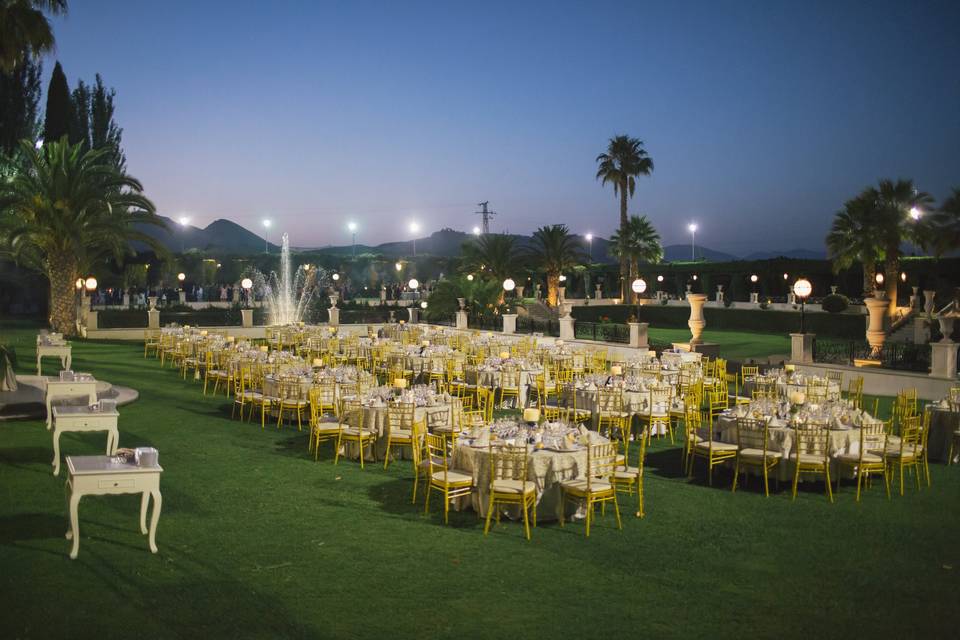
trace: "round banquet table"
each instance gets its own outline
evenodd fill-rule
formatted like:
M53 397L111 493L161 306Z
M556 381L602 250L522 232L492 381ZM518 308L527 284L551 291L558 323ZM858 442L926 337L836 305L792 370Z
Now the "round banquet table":
M363 428L371 430L377 435L376 446L377 459L382 460L386 454L387 446L387 437L389 433L388 407L387 403L374 405L365 402L363 407L364 421ZM432 406L417 406L414 411L414 421L419 422L426 420L428 430L441 426L448 426L451 422L457 399L448 403L442 403ZM359 449L355 443L346 443L342 455L354 459L359 459ZM394 456L399 451L401 459L412 459L412 452L405 446L402 450L394 449ZM374 459L368 446L364 453L365 459Z
M501 377L501 371L497 370L487 370L477 369L475 378L471 372L466 375L466 382L469 384L475 384L481 387L489 389L495 389L500 387ZM526 406L530 384L535 384L535 377L543 372L542 371L521 369L520 372L519 409Z
M560 483L564 481L584 478L587 465L587 448L579 448L575 451L557 451L548 449L532 450L528 453L527 478L537 489L537 522L559 520L561 509L566 509L565 517L577 517L581 515L575 503L570 502L564 507ZM457 506L460 510L468 506L485 518L489 501L490 452L488 447L458 443L454 449L453 468L471 474L475 488L469 497L461 498ZM501 512L514 520L521 517L520 508L512 505Z
M599 396L597 388L588 387L576 388L576 400L577 408L591 411L591 424L594 429L598 428L599 420ZM623 410L632 416L646 415L645 403L649 398L649 390L634 391L624 389L623 394ZM670 414L679 414L683 412L683 401L674 399L671 408L661 407ZM666 433L666 427L662 425L651 434L656 435Z
M775 469L778 479L782 481L793 480L794 466L789 457L793 451L795 434L794 428L779 418L773 418L768 429L768 450L782 453L783 457ZM833 458L841 453L859 453L860 429L856 427L847 427L836 424L830 430L831 478L836 479L837 466ZM737 444L737 420L736 416L720 414L717 419L715 430L715 438L721 442ZM844 467L847 477L853 477L851 467ZM749 469L753 467L743 467Z
M933 405L928 408L931 412L930 427L928 438L928 459L946 462L954 432L960 429L960 411L953 411L948 408Z
M807 383L789 383L778 379L776 383L778 393L780 397L788 397L790 393L797 392L806 393L807 389ZM752 398L752 393L756 386L756 379L749 375L745 380L741 392L741 396L748 398ZM827 384L827 397L830 399L839 399L841 395L840 385L836 382L832 381Z

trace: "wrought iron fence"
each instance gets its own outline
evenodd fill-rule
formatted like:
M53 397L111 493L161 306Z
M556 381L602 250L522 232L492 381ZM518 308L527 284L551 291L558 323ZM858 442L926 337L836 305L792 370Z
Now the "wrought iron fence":
M582 339L606 342L623 343L629 343L630 337L629 326L624 324L606 323L576 322L574 328L574 334L576 339Z
M468 317L468 328L493 331L500 331L502 328L502 321L500 316L489 315L485 314L470 314Z
M869 344L863 341L815 340L813 354L815 363L853 365L856 359L878 359L882 367L895 370L925 372L930 369L931 359L931 348L929 344L920 344L897 342L888 342L883 345L878 354L874 354Z
M559 322L555 320L539 320L528 317L517 317L516 328L517 333L527 334L540 333L546 336L550 336L559 337Z

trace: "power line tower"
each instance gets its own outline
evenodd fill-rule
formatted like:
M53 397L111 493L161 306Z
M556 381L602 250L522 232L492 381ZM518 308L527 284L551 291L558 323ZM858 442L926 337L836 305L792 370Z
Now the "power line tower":
M497 214L496 212L488 210L489 201L485 201L477 204L483 209L474 213L477 214L482 215L482 230L483 234L488 234L490 230L489 226L490 222L490 218Z

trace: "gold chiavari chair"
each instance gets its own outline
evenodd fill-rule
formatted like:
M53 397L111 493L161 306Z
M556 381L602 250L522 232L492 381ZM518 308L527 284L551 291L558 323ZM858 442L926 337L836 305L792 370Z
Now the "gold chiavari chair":
M144 329L144 359L152 352L152 355L159 356L159 352L161 343L159 329Z
M644 504L643 481L643 474L645 463L646 447L649 437L641 430L635 441L639 447L637 466L629 466L629 457L630 439L626 438L621 441L622 455L618 457L614 471L611 478L615 490L622 492L625 490L631 496L636 489L638 502L636 517L641 518L645 517Z
M415 405L411 403L392 404L388 409L387 439L385 452L384 469L389 466L391 451L396 447L412 447L414 443L413 425L415 413Z
M277 429L281 427L284 415L284 413L296 415L298 431L302 429L302 412L308 408L308 402L299 378L291 378L281 377L278 384L278 393L279 401L277 404Z
M234 386L234 399L232 407L231 415L231 419L239 406L239 420L243 420L245 407L249 406L250 408L248 413L252 413L254 404L261 394L248 388L251 381L251 371L248 364L246 366L238 364L236 372L233 377L232 382Z
M853 406L862 409L863 397L863 376L857 376L848 380L847 387L847 400L850 401Z
M921 449L923 441L922 426L922 417L914 415L901 419L898 442L889 442L884 453L884 460L887 471L888 483L893 475L899 474L899 495L904 496L904 474L907 469L911 469L915 477L917 489L921 488L920 476L922 472L921 467Z
M517 505L522 509L525 536L528 542L531 538L530 525L530 509L533 513L533 526L536 527L536 490L535 483L527 478L527 469L528 455L526 446L497 446L491 442L489 449L490 472L488 488L489 496L484 531L484 536L489 533L491 520L495 512L497 524L500 524L500 511L497 506Z
M566 502L584 503L586 513L585 536L589 537L595 504L613 503L618 529L622 529L622 525L617 498L617 492L611 482L611 477L615 471L617 454L616 445L611 443L587 445L587 466L584 478L560 482L563 499L560 522L562 528L565 524L564 514Z
M499 386L500 394L500 405L505 406L506 397L513 397L515 404L515 408L520 408L521 372L519 368L513 367L504 367L500 373L500 382Z
M693 452L695 445L703 440L701 435L702 427L702 414L698 404L694 400L694 396L686 395L684 402L685 414L683 423L684 429L684 445L682 448L682 467L685 473L692 475Z
M839 453L835 458L837 466L836 494L840 491L840 478L843 468L849 468L854 472L857 482L856 502L860 502L861 488L864 481L869 482L871 475L879 474L883 476L886 489L887 498L890 499L890 487L887 478L887 466L884 461L884 453L887 449L890 424L879 420L864 420L860 427L858 451L852 452Z
M324 420L324 409L328 406L324 397L326 390L321 386L312 386L308 392L308 399L310 407L310 436L308 440L308 451L313 450L316 462L319 454L319 447L324 442L335 442L339 440L341 427L339 418L333 421Z
M672 444L674 440L673 426L670 417L673 387L665 383L657 383L649 387L646 400L646 409L639 417L648 427L648 438L655 432L659 437L664 430L668 433Z
M425 514L429 513L430 495L435 490L443 494L444 510L444 523L447 524L449 511L452 501L461 496L468 496L473 490L473 478L469 473L451 468L450 456L447 447L447 441L441 436L427 433L425 437L429 477L424 510Z
M801 474L811 474L824 476L825 490L830 502L834 503L830 475L830 432L825 423L810 422L796 425L794 429L794 436L793 449L789 457L793 460L795 468L791 499L795 500Z
M366 447L370 447L373 454L373 460L376 461L376 442L377 436L375 431L364 427L364 411L360 400L347 400L342 403L339 420L339 433L337 441L334 464L337 464L345 443L355 443L359 451L360 467L364 470L365 454Z
M599 387L596 392L595 401L598 433L604 433L610 438L627 439L627 430L630 414L624 410L624 404L622 387ZM570 387L570 394L576 397L576 388Z
M707 393L708 399L708 404L709 418L711 423L715 422L718 415L728 408L727 395L723 390L710 389Z
M429 462L424 459L425 447L425 436L427 432L427 426L425 420L419 421L414 421L411 427L413 443L411 446L411 455L414 478L411 503L415 505L419 483L421 477L426 478L429 474Z
M737 439L737 450L735 472L731 491L736 492L739 475L742 467L758 467L762 472L765 496L769 498L769 472L779 464L782 458L782 453L770 450L768 433L769 421L749 418L738 418L736 427Z
M826 402L828 398L828 392L829 388L827 380L822 378L812 378L807 381L806 388L806 401L810 403L821 404Z
M722 464L726 461L734 459L737 455L738 449L737 445L716 440L713 427L712 417L708 424L700 427L697 441L693 443L689 474L692 478L693 472L693 464L697 458L701 458L707 463L708 484L712 485L712 476L713 468ZM711 396L722 392L710 391ZM691 432L687 427L688 434Z

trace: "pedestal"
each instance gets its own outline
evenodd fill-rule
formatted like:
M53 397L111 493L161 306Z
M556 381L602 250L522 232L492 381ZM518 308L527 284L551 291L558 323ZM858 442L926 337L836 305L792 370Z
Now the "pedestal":
M456 312L455 316L456 328L462 330L468 329L468 316L467 311L461 310Z
M130 297L129 293L124 293L123 296L123 301L122 303L124 308L129 308L130 304Z
M929 316L933 314L934 308L934 304L935 290L923 290L924 302L924 313Z
M147 311L148 319L148 328L153 329L160 329L160 311L156 309L151 309Z
M930 377L944 378L952 380L957 379L957 351L960 343L954 342L941 342L931 343L931 366Z
M232 289L232 304L239 304L241 297L241 287L236 285Z
M411 307L407 307L408 316L408 320L410 324L415 324L419 322L418 315L419 309L413 306L409 306Z
M753 291L750 295L750 302L753 304L759 304L759 300L758 298L759 294Z
M715 302L722 304L724 301L724 294L722 285L718 285L715 297Z
M879 360L882 347L885 341L886 335L884 328L884 320L889 303L885 298L869 297L863 300L868 308L869 318L869 323L866 332L866 338L872 349L870 358Z
M565 286L561 286L559 287L558 288L558 301L557 299L558 304L562 304L564 302L565 298L565 291L566 287Z
M573 317L568 315L560 318L559 321L559 331L560 333L559 338L562 340L574 340L574 325L575 321Z
M253 309L241 309L242 325L243 328L251 328L253 325Z
M181 305L185 305L186 303L186 294L184 290L179 290L178 292L179 304Z
M648 348L648 331L649 323L644 323L630 322L628 324L630 332L630 347L637 348Z
M85 325L88 330L98 330L98 312L96 311L87 310L86 312Z
M601 285L597 284L595 288L595 299L599 301L602 297Z
M714 359L720 357L720 345L717 343L699 342L697 343L671 343L674 349L680 351L695 352L700 353L709 358Z
M706 301L706 294L688 293L686 297L690 306L690 316L688 322L688 327L690 328L692 337L690 343L693 344L700 342L700 338L706 325L703 313L703 307Z
M798 364L813 364L813 346L815 334L807 333L791 333L791 362Z
M517 314L503 314L503 334L512 334L516 333L516 328Z
M917 316L913 318L913 342L918 345L927 343L930 339L930 329L926 318Z
M332 326L339 326L339 317L340 309L336 307L330 307L328 310L328 324Z

